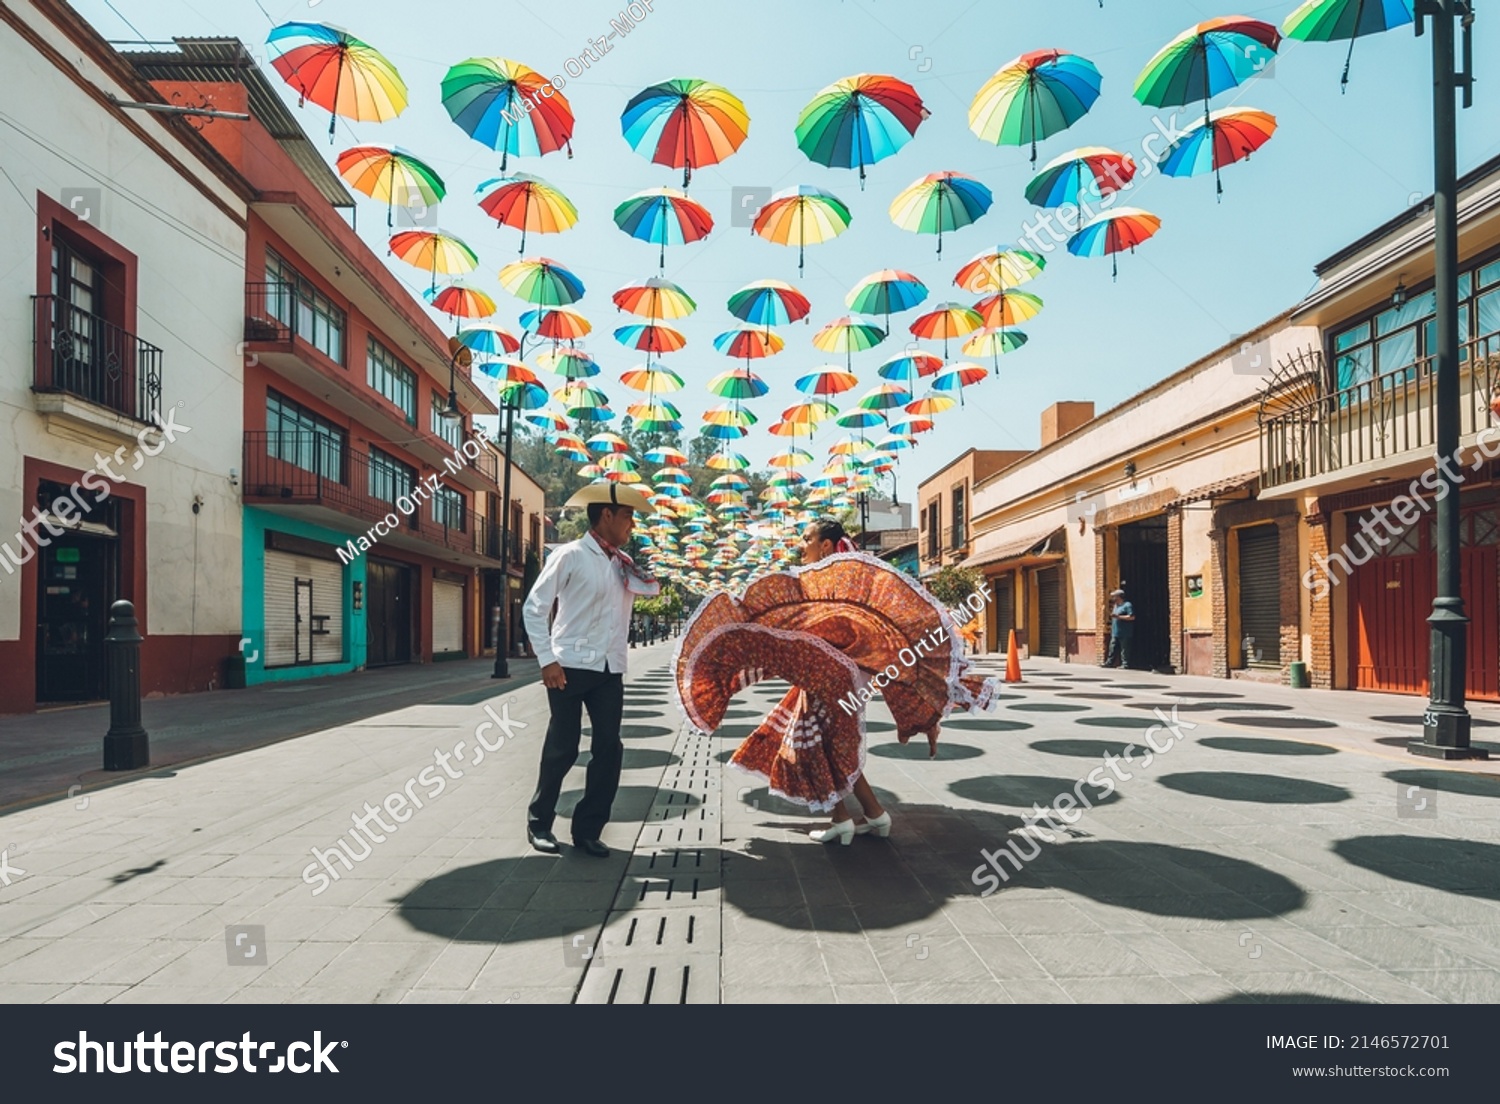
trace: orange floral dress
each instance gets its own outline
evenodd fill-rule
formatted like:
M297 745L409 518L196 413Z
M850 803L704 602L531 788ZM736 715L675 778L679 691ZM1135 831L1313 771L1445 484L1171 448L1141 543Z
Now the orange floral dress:
M861 553L842 553L807 566L758 577L737 597L721 592L701 605L685 628L675 664L678 703L694 728L710 733L718 727L734 694L765 679L785 679L792 686L771 714L737 749L730 764L767 780L770 792L815 811L829 811L847 796L865 769L865 703L878 691L893 716L901 743L922 732L935 750L937 724L951 711L990 709L996 681L969 676L959 632L951 615L918 582L884 562Z

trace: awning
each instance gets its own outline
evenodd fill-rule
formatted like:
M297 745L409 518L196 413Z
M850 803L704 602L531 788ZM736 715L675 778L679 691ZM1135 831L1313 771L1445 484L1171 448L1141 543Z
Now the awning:
M1166 509L1197 502L1224 497L1234 492L1238 492L1258 480L1260 472L1250 472L1220 480L1197 488L1182 495L1168 503Z
M1062 558L1065 548L1065 528L1056 527L1022 538L1018 538L998 547L977 551L962 562L961 567L980 567L1008 560L1037 557Z

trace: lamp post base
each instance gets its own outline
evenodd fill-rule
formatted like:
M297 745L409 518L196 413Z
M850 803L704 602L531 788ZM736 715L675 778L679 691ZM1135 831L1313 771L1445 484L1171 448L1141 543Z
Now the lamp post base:
M1407 748L1409 753L1424 757L1445 760L1486 760L1490 757L1486 749L1472 746L1456 747L1428 744L1423 741L1415 740L1408 743Z

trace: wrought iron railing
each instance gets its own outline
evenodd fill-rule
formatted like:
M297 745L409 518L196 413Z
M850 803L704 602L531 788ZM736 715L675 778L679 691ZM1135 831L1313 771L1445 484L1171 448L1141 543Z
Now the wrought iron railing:
M162 406L162 349L143 341L101 316L77 308L56 295L33 296L35 357L33 391L70 394L149 425Z

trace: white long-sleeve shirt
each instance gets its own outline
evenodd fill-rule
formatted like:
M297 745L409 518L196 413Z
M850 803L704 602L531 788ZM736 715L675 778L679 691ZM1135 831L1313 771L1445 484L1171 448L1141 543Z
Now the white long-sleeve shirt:
M630 622L635 596L628 587L623 570L589 533L582 537L557 549L548 558L523 606L523 618L528 636L542 668L556 661L566 668L602 671L626 673ZM550 625L548 621L555 600L558 609Z

